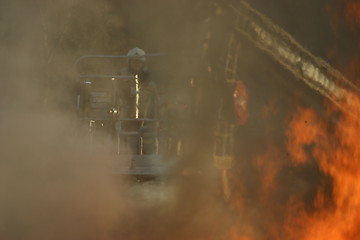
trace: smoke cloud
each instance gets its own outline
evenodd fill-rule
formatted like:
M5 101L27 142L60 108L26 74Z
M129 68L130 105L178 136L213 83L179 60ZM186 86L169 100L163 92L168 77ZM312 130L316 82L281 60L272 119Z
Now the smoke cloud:
M301 168L289 164L289 157L286 151L286 129L295 105L309 105L321 111L322 98L310 92L300 83L289 84L288 79L295 78L247 42L243 40L241 48L243 58L239 61L238 78L248 86L250 116L247 125L236 129L236 163L229 174L233 201L226 204L223 200L221 172L212 165L212 138L218 111L219 99L231 99L231 91L227 91L223 77L213 78L214 82L208 83L209 75L199 76L193 74L201 68L212 71L214 76L221 71L215 68L211 70L200 54L207 46L202 41L208 37L209 18L208 13L222 12L221 6L205 1L138 1L93 0L63 1L39 0L33 2L19 1L3 1L0 6L0 239L49 239L92 239L96 240L119 239L139 240L144 239L271 239L275 239L284 219L284 206L292 196L299 196L311 204L314 198L315 186L324 179L316 165L308 165ZM122 55L135 46L145 49L149 53L164 52L169 54L164 58L149 58L148 62L153 67L164 71L167 77L164 82L170 101L196 102L195 109L202 104L206 107L197 110L197 119L193 122L180 118L173 120L186 126L177 133L192 137L187 154L170 179L152 182L127 181L112 174L111 167L114 162L113 144L107 137L94 144L89 144L86 125L80 125L75 112L75 99L74 95L77 85L74 63L81 55L94 54ZM212 63L223 61L217 55L225 46L212 47ZM192 96L188 85L193 80L198 92ZM219 32L229 30L222 27L229 23L218 22ZM233 105L226 106L231 113ZM105 70L101 65L95 68Z
M181 39L175 42L176 36L166 37L172 24L162 19L172 19L172 11L165 12L153 6L149 12L147 4L106 1L66 1L56 2L38 0L34 4L24 1L3 1L0 11L1 80L0 153L0 238L9 240L16 239L144 239L202 239L220 239L228 223L223 221L224 209L216 182L216 173L206 170L212 163L196 163L195 156L202 158L211 157L201 149L197 150L187 163L203 170L187 177L180 174L165 182L134 183L116 179L109 169L114 160L112 144L107 138L96 144L89 144L86 135L86 126L80 127L74 113L73 91L76 86L73 63L79 56L89 54L124 54L130 47L139 46L151 51L168 50L180 45L177 51L181 52ZM186 5L178 3L178 8L176 20L178 25ZM150 17L153 21L148 26L144 24ZM163 0L157 4L167 4Z

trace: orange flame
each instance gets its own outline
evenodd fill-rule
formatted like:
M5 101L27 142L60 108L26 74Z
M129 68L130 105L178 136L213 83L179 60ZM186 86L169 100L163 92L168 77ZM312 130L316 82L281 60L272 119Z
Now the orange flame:
M354 93L348 93L342 104L345 109L351 109L351 112L341 112L336 107L329 104L325 106L328 110L320 115L312 109L297 108L286 134L288 139L286 146L291 164L295 168L315 163L322 173L331 179L331 184L326 186L322 185L316 187L316 195L311 204L299 198L303 196L290 195L290 201L287 197L283 206L273 198L281 183L277 178L283 166L289 164L279 156L273 157L268 154L260 155L252 159L252 163L260 174L259 184L256 189L259 193L254 203L249 201L246 190L246 178L242 183L237 182L239 188L233 196L236 200L232 202L233 207L238 213L238 219L230 231L230 240L257 240L261 239L278 240L360 240L360 146L359 142L360 136L360 96ZM329 57L340 64L338 66L343 73L355 83L360 82L360 59L358 52L360 45L355 39L351 48L341 48L341 44L348 43L334 41ZM360 2L356 0L343 0L341 5L327 9L333 18L332 23L334 33L345 27L349 36L360 29ZM262 115L267 120L274 112L270 105L263 108ZM280 216L274 216L277 212Z
M284 158L277 147L272 144L269 144L264 154L259 154L252 159L251 165L256 169L253 173L250 169L251 174L259 173L255 181L248 178L250 176L236 176L240 178L233 178L232 180L234 191L231 200L231 206L234 215L233 219L234 221L230 229L228 239L235 240L253 240L262 239L262 235L266 232L267 236L277 236L275 222L276 217L273 210L277 208L276 204L273 199L273 194L277 186L276 178L280 170L284 164ZM265 218L267 223L264 226L262 223Z
M271 194L276 187L276 177L279 171L283 165L283 159L275 146L270 144L267 149L266 154L259 155L253 160L256 168L261 171L260 181L260 187L261 197L260 195L261 200L266 201L269 199Z
M352 30L356 30L356 28L360 26L360 2L352 0L344 0L344 9L345 23L349 26L350 26Z
M293 204L286 226L289 237L288 239L305 240L356 240L360 238L360 146L358 143L358 135L360 132L360 97L350 93L344 103L348 107L352 109L352 113L343 113L333 124L332 130L330 120L331 115L328 115L327 121L322 121L313 111L306 109L297 113L290 125L289 138L289 151L297 164L304 163L309 158L304 152L303 145L313 144L313 149L310 154L314 157L322 171L332 177L333 183L332 187L333 205L329 208L325 203L323 189L319 189L317 197L314 203L316 210L314 213L306 213L302 204Z

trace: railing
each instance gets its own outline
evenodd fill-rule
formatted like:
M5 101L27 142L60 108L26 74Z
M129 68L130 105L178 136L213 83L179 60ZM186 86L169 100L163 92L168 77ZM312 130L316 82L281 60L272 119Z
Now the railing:
M163 155L179 155L180 152L178 144L182 144L179 139L173 138L170 130L162 128L161 123L163 120L159 119L139 118L124 118L117 121L116 129L119 137L118 140L118 154L154 155L160 154Z

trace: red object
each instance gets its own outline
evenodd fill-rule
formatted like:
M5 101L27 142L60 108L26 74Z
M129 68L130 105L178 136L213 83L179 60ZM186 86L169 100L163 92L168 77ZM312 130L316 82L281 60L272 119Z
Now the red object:
M233 94L234 102L235 113L237 117L238 123L239 125L243 125L246 123L249 116L248 107L248 92L246 87L244 83L243 82L239 80L240 81L236 81L236 86Z

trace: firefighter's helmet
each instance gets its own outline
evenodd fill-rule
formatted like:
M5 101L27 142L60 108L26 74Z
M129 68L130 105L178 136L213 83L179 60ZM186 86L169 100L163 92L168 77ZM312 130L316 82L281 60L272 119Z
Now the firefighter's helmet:
M146 55L145 51L137 47L134 48L130 50L129 51L127 55L129 57L128 60L133 59L142 60L140 61L145 62L146 60L145 55Z

